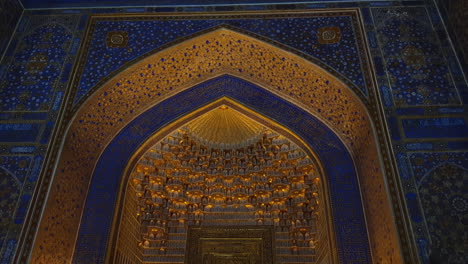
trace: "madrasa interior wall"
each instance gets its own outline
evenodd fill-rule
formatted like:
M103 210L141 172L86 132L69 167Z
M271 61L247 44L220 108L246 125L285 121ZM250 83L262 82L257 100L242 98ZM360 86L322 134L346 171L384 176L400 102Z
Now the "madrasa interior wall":
M224 23L238 27L290 47L304 54L317 58L365 92L365 85L359 57L353 56L354 34L347 21L339 18L319 19L311 23L280 23L275 20L248 22L241 19L229 21L205 20L187 21L176 26L168 22L159 22L158 27L147 27L151 22L126 23L118 20L105 22L94 31L84 71L78 78L80 86L74 95L69 88L72 72L85 32L88 18L97 13L117 14L121 13L196 12L271 10L293 10L327 8L358 8L361 13L375 73L397 164L415 241L421 263L430 263L430 256L455 263L465 263L463 243L466 238L468 200L463 188L468 176L468 143L467 110L468 90L463 67L463 58L457 56L445 31L443 19L433 1L366 1L362 2L257 5L123 8L91 9L25 10L0 66L0 204L2 211L0 226L1 263L11 263L14 255L28 251L24 246L18 247L21 232L26 233L29 222L25 221L36 186L47 187L49 183L43 180L54 162L50 159L52 152L51 139L57 136L56 124L69 118L70 109L85 98L93 86L127 63L174 40ZM336 43L321 43L317 37L318 29L331 26L340 27L342 38ZM13 32L20 12L16 1L4 1L12 17L2 26L2 38L8 37L3 32ZM121 32L125 40L123 46L112 47L106 40L109 32ZM40 208L42 204L32 203Z

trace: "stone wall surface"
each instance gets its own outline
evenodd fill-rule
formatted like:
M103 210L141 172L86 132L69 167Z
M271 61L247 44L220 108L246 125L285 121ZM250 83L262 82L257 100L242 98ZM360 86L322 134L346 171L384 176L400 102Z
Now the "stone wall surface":
M216 27L225 26L280 45L311 59L331 72L335 73L350 86L356 87L363 97L367 96L369 89L351 20L345 17L250 19L237 18L204 20L196 19L122 21L112 20L99 22L91 35L83 72L76 77L79 84L75 91L70 90L70 82L89 16L98 13L106 13L111 16L121 13L144 13L218 11L287 10L325 8L358 8L361 12L381 101L383 107L415 240L421 262L428 263L430 256L448 259L449 263L466 263L466 248L461 247L467 236L468 198L463 190L468 179L468 121L467 116L468 88L462 68L452 47L437 8L425 1L360 2L282 5L260 5L204 7L162 7L98 9L28 10L23 15L0 67L0 263L10 263L17 249L20 236L33 195L45 163L54 161L47 161L56 124L68 118L63 112L78 107L93 90L94 86L126 65L151 51L164 48L184 39ZM454 26L459 43L467 43L466 27ZM332 39L319 39L318 33L327 28L336 34ZM463 6L453 8L461 1L440 1L453 3L446 10L463 12ZM452 23L460 26L462 16L454 15ZM10 30L16 16L12 16L5 30ZM0 39L0 53L4 46L4 39ZM7 10L16 10L14 5Z

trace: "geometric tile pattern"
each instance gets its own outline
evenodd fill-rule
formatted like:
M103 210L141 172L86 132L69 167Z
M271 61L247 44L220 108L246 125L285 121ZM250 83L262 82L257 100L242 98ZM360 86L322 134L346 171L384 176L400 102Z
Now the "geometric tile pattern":
M19 110L23 111L47 110L50 106L52 98L54 85L60 75L72 35L67 29L60 25L56 24L48 24L37 29L32 33L24 37L22 42L22 46L16 51L15 56L16 63L11 64L5 77L6 83L2 84L2 96L0 99L0 109L4 111Z
M411 7L407 8L375 8L371 10L376 22L379 43L383 51L386 66L394 101L397 106L416 105L455 104L460 102L453 80L434 31L429 21L426 10L422 7Z
M52 134L64 95L74 58L80 43L76 31L80 16L74 15L34 15L29 11L25 11L19 22L8 49L0 66L0 166L16 177L18 182L16 191L10 194L18 196L17 202L11 203L15 208L8 219L9 223L8 232L0 249L3 263L9 263L14 256L22 228L28 212L35 187L41 171L48 144ZM15 10L7 9L12 15ZM12 1L1 1L6 3Z
M423 181L434 169L439 167L444 164L449 163L459 167L463 167L468 169L468 152L423 152L421 153L413 153L409 155L413 172L414 174L414 178L418 187L424 184Z
M468 183L468 169L460 167L450 163L446 163L436 168L427 175L422 182L419 191L422 206L424 210L426 223L430 234L431 242L430 248L433 254L439 254L439 257L449 263L457 264L468 263L468 246L466 242L468 239L468 193L467 189Z
M342 75L366 94L366 87L360 65L360 56L355 39L356 37L354 29L353 18L348 15L297 15L291 14L286 18L275 16L254 16L242 15L240 20L237 15L230 19L215 19L208 17L204 19L194 19L188 16L180 16L157 18L150 20L146 18L141 19L133 18L122 20L109 21L104 20L97 23L94 29L93 39L87 57L85 69L80 79L79 88L75 99L75 103L104 77L116 70L125 63L156 49L170 45L177 39L189 37L197 33L219 26L229 26L235 29L269 39L275 43L279 43L302 53L313 57ZM127 45L122 47L109 46L107 39L109 33L116 32L124 32L127 36ZM333 26L340 31L340 38L333 42L321 42L322 35L334 32L323 30Z

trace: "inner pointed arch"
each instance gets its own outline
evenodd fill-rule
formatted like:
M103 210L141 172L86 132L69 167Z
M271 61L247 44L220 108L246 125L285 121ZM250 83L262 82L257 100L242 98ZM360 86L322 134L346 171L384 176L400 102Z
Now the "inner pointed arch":
M166 187L163 182L171 182L181 175L174 176L174 178L169 174L164 173L164 177L155 172L159 169L154 167L145 160L160 157L153 154L164 153L165 160L172 151L170 150L180 143L173 141L173 138L181 137L181 133L184 134L183 141L187 141L180 144L185 144L185 147L181 147L187 151L192 151L196 145L206 150L201 154L203 159L209 152L218 153L213 157L218 163L221 157L218 151L230 153L234 156L234 151L246 151L249 146L261 144L263 145L266 139L265 135L269 135L269 137L278 137L279 134L287 143L288 148L291 147L291 151L305 151L306 159L302 159L301 168L307 171L300 171L306 175L290 175L286 173L282 178L281 175L268 175L277 184L278 182L273 178L282 179L284 182L287 174L293 181L298 182L294 184L295 188L302 184L301 186L313 186L315 192L320 193L320 206L314 206L318 216L320 216L316 223L319 227L312 227L311 219L308 220L308 224L303 223L304 225L301 232L305 233L307 229L307 238L314 233L314 238L311 237L303 241L299 241L315 248L319 252L320 260L317 263L330 263L331 260L334 263L337 262L336 249L334 249L335 237L332 230L331 212L329 207L327 176L323 173L317 154L313 152L305 142L291 131L289 129L250 109L249 109L234 99L224 96L180 118L165 127L146 141L135 153L125 169L124 177L120 185L120 200L116 208L123 208L116 212L114 217L113 231L111 233L114 238L111 238L111 246L108 247L108 260L116 261L117 260L132 259L135 256L142 254L139 258L157 258L157 254L153 255L155 247L159 243L154 241L150 243L149 240L138 241L140 246L137 247L136 241L130 241L127 239L132 236L130 234L135 233L136 230L132 231L131 228L137 225L149 226L145 230L149 228L154 231L145 232L143 236L150 236L147 239L154 239L155 236L157 237L167 236L171 232L161 225L160 221L155 220L150 223L140 218L140 222L135 223L134 218L129 216L134 212L128 208L135 208L135 182L140 182L138 186L142 184L147 187L150 186L145 183L141 175L141 166L150 166L152 172L151 181L159 181L162 184L160 190L152 194L165 196L172 195L169 193L163 194ZM227 144L205 139L204 131L192 131L194 133L202 134L197 137L191 137L191 131L197 122L202 122L208 117L212 120L217 118L225 118L228 116L219 114L226 111L236 111L228 114L231 117L235 115L243 115L238 118L245 118L244 122L249 122L250 126L255 126L254 122L270 131L259 130L253 133L263 135L263 138L252 141L247 139L237 144ZM252 201L247 202L252 196L239 192L236 198L246 203L241 205L252 209L247 209L239 213L242 217L251 217L238 223L235 221L226 221L224 225L237 223L237 225L251 224L256 219L253 218L256 207L252 207ZM285 221L280 223L280 218L266 218L267 223L272 225L276 221L276 232L280 235L283 229L291 229ZM263 197L262 199L278 199L278 202L288 195L283 190L276 193L277 197L271 197L273 195L267 190L259 195ZM210 168L209 175L205 175L209 178L217 177L220 179L223 178L217 174L225 175L228 180L232 176L227 172L232 170L224 168L220 172L212 171ZM187 170L189 164L184 165L185 160L180 157L181 153L172 157L180 161L175 161L176 163L182 162L183 167L176 168L177 171ZM203 202L207 208L200 210L205 210L207 214L210 214L213 201L209 201L208 195L199 198L207 199ZM245 175L244 180L250 172L244 171L244 168L236 169L232 177L241 177L239 175ZM197 199L191 196L187 197L188 207L190 209L192 206L199 206L198 203L192 204L195 202L193 199ZM186 223L191 225L201 225L200 221L188 218ZM312 251L300 250L301 253L298 255L311 254ZM281 188L291 188L286 183L280 183L281 186L276 186ZM199 171L202 168L194 169L193 173L206 174ZM236 125L230 122L235 122L237 119L228 121L227 126ZM229 203L229 193L222 199ZM269 168L268 172L271 172L272 164L265 164ZM222 141L231 142L230 138L222 138ZM203 221L203 225L211 223L210 220ZM257 175L261 175L261 171L251 172ZM181 200L174 197L174 204ZM159 214L164 212L152 212L153 215L157 213L159 218ZM259 170L265 170L260 163ZM213 129L213 124L209 125L208 129ZM311 158L311 163L303 163ZM310 212L306 213L307 217L311 217ZM192 144L191 148L187 148L187 144ZM286 167L282 169L284 174L287 169ZM218 193L218 200L222 198ZM310 192L312 187L307 187ZM193 217L198 217L198 212ZM199 196L199 192L193 195ZM228 204L223 206L230 208ZM188 215L192 215L190 212L186 212ZM315 235L315 231L321 235ZM273 142L266 143L268 146ZM153 160L154 164L159 162ZM310 202L309 200L306 201L308 205ZM317 242L320 236L320 243ZM163 143L164 147L159 146ZM249 129L245 127L240 129ZM157 201L163 201L156 198ZM167 250L173 250L170 247ZM299 180L300 176L303 181ZM258 208L256 210L263 211ZM230 157L229 162L232 162ZM292 144L298 148L293 147Z

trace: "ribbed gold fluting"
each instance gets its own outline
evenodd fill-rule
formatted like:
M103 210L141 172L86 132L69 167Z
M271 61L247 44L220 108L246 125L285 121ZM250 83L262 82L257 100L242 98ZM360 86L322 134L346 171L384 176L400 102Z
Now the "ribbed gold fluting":
M195 119L186 126L189 135L205 145L215 148L226 149L232 149L244 147L257 141L262 135L265 127L250 118L227 106L223 105Z

